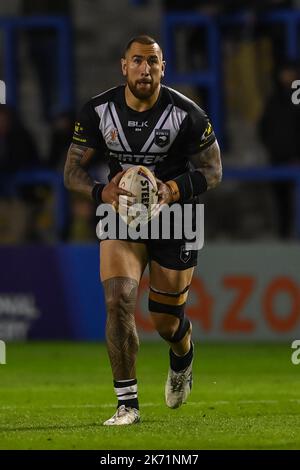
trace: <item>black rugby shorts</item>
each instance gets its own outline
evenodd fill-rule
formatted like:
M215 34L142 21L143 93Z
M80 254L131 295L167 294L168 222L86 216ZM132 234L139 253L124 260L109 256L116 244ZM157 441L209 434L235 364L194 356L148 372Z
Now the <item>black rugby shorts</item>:
M116 237L110 237L109 235L108 239L121 239L128 242L137 243L144 243L147 248L149 260L153 260L162 266L169 269L180 270L184 270L197 265L198 253L199 249L195 249L195 239L190 239L186 237L183 230L183 234L182 238L178 239L174 237L174 220L170 220L170 239L163 239L161 231L158 239L151 239L150 232L151 234L150 227L148 230L148 238L139 238L135 240L131 238L129 234L125 239L119 237L119 230L120 224L124 224L117 215L116 232ZM195 230L195 205L193 204L192 228Z

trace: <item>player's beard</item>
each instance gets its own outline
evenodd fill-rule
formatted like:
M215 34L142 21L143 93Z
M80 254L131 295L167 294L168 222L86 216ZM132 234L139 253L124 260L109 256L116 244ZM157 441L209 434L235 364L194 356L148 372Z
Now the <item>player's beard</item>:
M152 96L159 85L159 83L154 85L152 80L143 90L139 85L140 80L135 82L135 83L127 81L128 86L132 94L138 99L142 100L146 100L150 98Z

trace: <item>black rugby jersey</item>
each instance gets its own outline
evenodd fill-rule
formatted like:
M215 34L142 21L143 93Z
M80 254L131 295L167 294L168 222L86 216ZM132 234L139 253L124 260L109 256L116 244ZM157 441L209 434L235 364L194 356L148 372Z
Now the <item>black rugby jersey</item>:
M145 165L160 179L166 181L180 175L190 169L189 157L210 146L216 139L210 123L204 111L191 100L173 89L162 85L159 96L155 104L151 109L141 112L136 111L128 107L125 100L125 84L111 89L93 98L82 108L75 126L75 131L73 137L73 143L97 149L106 154L108 158L110 169L109 180L117 173L133 165Z

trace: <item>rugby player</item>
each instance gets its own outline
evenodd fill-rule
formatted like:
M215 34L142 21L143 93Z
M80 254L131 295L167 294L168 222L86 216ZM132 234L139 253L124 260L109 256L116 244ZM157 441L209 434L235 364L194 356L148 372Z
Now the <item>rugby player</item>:
M217 186L223 178L219 147L211 125L204 111L188 98L176 91L161 84L165 69L162 49L153 38L143 35L130 39L121 62L122 73L126 80L125 84L110 89L89 100L80 112L65 166L65 184L68 189L87 195L98 204L107 203L117 206L120 195L135 196L117 186L126 169L133 165L143 165L152 170L158 181L159 204L188 203L195 204L202 193ZM106 339L117 403L116 413L103 425L128 425L137 423L140 419L136 371L136 361L139 344L134 315L139 283L148 262L150 271L149 311L156 330L169 345L169 368L165 389L166 406L176 409L186 401L192 387L192 366L194 347L191 337L192 324L185 314L185 306L194 269L197 262L197 250L190 250L183 236L183 240L129 240L108 239L100 242L100 275L104 290L107 314ZM101 184L93 180L86 170L96 150L108 154L110 171L108 184Z

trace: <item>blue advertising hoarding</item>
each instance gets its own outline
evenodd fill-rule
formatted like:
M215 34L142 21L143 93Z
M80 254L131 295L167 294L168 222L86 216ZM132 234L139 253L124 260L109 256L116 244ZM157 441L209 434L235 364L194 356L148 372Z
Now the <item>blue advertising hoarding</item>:
M104 338L105 316L105 311L102 287L99 278L99 248L97 244L85 245L66 245L62 244L55 246L1 246L0 254L0 338L4 340L43 339L65 339L100 340Z

